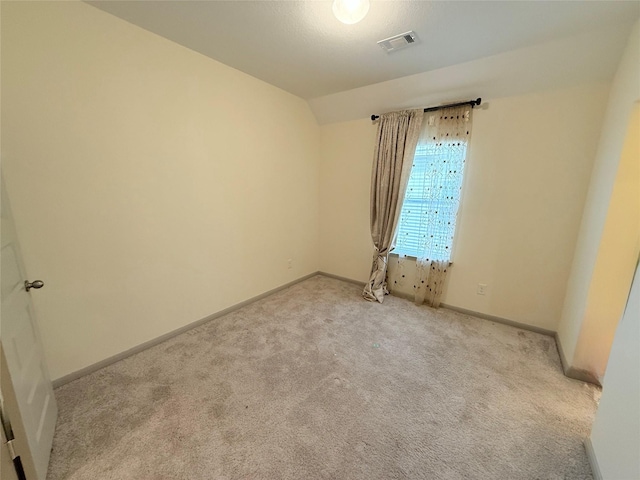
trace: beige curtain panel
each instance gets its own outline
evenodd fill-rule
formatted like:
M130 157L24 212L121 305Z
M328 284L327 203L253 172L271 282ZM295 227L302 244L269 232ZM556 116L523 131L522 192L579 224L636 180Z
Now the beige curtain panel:
M386 278L388 255L392 248L396 229L413 160L423 118L423 110L407 110L380 115L378 126L372 172L370 217L372 238L374 246L373 260L370 277L362 296L369 301L383 302L384 295L388 294Z

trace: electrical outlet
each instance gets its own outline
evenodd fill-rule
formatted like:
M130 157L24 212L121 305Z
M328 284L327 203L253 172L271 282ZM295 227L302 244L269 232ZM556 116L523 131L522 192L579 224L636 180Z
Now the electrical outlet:
M287 267L288 269L292 269L292 259L288 259L287 262Z
M487 285L482 283L479 283L477 289L477 294L480 295L485 295L486 293Z

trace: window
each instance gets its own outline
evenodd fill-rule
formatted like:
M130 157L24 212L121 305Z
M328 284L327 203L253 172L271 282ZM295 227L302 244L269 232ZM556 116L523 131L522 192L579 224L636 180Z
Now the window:
M460 198L469 133L465 127L452 129L442 125L438 126L432 117L428 119L426 127L417 146L399 222L394 253L430 260L451 261L451 253ZM449 118L440 117L442 123Z

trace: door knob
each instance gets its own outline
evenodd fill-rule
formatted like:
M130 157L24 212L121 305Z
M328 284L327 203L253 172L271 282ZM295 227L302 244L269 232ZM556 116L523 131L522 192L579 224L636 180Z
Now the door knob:
M27 293L31 288L38 289L42 288L44 286L44 282L40 280L36 280L32 282L26 281L24 283Z

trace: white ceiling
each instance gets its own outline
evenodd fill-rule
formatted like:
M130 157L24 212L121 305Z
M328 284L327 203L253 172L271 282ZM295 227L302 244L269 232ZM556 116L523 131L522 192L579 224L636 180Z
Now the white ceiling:
M617 28L609 28L518 49L458 64L308 100L310 106L319 124L324 124L366 118L372 115L401 109L452 103L482 97L484 109L492 99L571 87L584 84L609 82L616 71L622 52L628 41L628 31Z
M301 97L311 99L422 72L426 72L541 43L612 27L629 32L634 20L640 16L640 1L371 1L370 11L363 21L354 25L341 24L332 14L330 1L152 1L90 1L92 5ZM413 29L420 38L420 44L388 54L377 45L376 41Z

